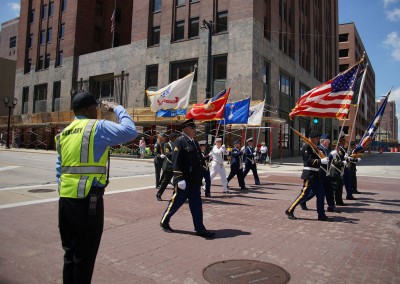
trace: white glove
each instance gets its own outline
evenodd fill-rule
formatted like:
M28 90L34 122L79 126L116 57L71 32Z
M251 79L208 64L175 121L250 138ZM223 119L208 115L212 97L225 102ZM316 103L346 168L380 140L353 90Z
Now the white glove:
M321 160L321 164L327 165L329 163L329 159L330 158L326 157L322 159Z
M357 162L360 162L361 160L361 158L356 158L358 159Z
M347 162L345 161L343 161L343 165L346 167L347 166Z
M330 152L330 154L333 158L334 159L335 159L338 153L337 154L337 150L334 150Z
M225 145L224 143L221 147L224 149L225 149Z
M185 180L182 180L177 183L177 184L179 188L183 190L186 189L186 184Z
M347 159L349 157L347 153L346 153L344 157L344 159Z
M253 156L257 156L257 153L255 152L254 151Z
M163 154L160 155L161 158L165 158L165 155Z

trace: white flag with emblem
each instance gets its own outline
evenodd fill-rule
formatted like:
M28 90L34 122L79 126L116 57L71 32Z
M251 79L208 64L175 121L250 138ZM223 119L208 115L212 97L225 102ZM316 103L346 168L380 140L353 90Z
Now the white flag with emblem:
M249 112L248 125L261 126L263 114L264 106L264 101L254 106L250 107Z
M192 85L194 77L194 71L183 78L174 81L165 87L157 91L150 91L146 90L146 93L151 103L150 108L152 112L156 112L162 109L185 109L188 107Z

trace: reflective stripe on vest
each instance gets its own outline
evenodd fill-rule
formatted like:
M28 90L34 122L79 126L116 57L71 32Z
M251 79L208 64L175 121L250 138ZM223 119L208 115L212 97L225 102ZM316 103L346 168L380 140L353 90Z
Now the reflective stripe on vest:
M81 163L88 163L89 147L90 139L92 128L96 120L90 120L86 127L85 128L82 141L81 148Z
M64 174L106 174L106 167L94 166L77 166L71 167L65 166L67 167L61 167L61 173Z

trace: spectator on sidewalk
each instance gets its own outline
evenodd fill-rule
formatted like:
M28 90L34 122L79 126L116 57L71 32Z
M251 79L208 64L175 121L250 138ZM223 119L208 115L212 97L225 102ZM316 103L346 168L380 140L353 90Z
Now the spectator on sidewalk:
M139 143L139 149L140 155L140 159L144 159L145 154L146 150L146 143L144 137L142 137Z
M267 158L268 154L268 149L266 145L265 147L265 142L263 142L261 143L260 152L260 163L265 165L266 163Z

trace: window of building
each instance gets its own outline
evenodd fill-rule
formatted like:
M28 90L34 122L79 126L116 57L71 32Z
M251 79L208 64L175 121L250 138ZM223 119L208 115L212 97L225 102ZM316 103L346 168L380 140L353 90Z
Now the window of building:
M263 68L263 79L262 77L263 85L263 96L266 101L267 105L271 103L271 98L269 90L270 74L270 66L269 62L264 61Z
M339 52L339 56L340 58L344 57L348 57L349 55L349 49L340 49Z
M38 57L37 67L36 70L42 70L44 66L44 55L43 57L42 55Z
M289 124L283 124L282 127L282 139L281 144L282 142L282 148L285 149L289 149L290 147L290 128Z
M59 81L55 81L53 85L53 96L52 111L59 111L60 109L60 105L61 87L61 82Z
M341 72L345 71L349 68L349 64L340 64L339 67L339 72Z
M32 61L30 58L26 60L25 64L24 73L30 73L32 62Z
M16 41L17 37L15 36L11 37L10 36L9 43L9 48L13 48L16 47Z
M65 32L65 25L63 22L60 26L59 38L62 39L64 38Z
M47 31L47 43L50 43L52 40L52 28L49 28Z
M188 61L178 62L171 63L170 82L177 80L184 77L190 73L194 71L194 66L199 63L198 62L197 60L192 60ZM197 72L195 72L192 87L190 98L190 103L198 102L197 101Z
M301 83L300 84L299 93L299 97L301 97L307 92L311 89L310 88Z
M195 3L200 2L200 0L190 0L190 3Z
M62 0L61 3L61 12L65 12L66 10L67 4L67 0Z
M159 90L158 89L158 65L155 65L151 66L147 66L146 69L146 82L145 86L146 90L153 91ZM144 100L146 108L150 106L150 101L147 96L146 94Z
M28 39L27 46L29 49L32 48L33 42L33 34L30 34L29 38Z
M288 75L288 74L281 72L280 74L279 89L281 94L284 94L290 97L292 97L293 91L292 93L293 85L293 78Z
M30 24L33 24L34 22L35 10L33 10L35 9L31 10L30 17Z
M217 13L217 19L216 32L219 33L224 32L228 30L228 11L222 11Z
M110 101L114 100L114 83L113 74L106 74L100 76L90 77L90 90L94 95L96 99L100 100L105 99Z
M42 8L41 19L45 19L47 15L47 5L43 5Z
M176 6L184 6L185 4L185 0L176 0Z
M150 43L150 46L158 45L160 42L160 26L156 26L158 27L152 27Z
M33 113L44 113L46 112L47 94L47 84L43 84L41 85L36 85L34 88L34 106Z
M153 12L161 12L161 0L153 0Z
M54 2L50 2L49 5L49 17L52 17L54 13Z
M40 43L42 46L45 42L45 30L42 30L40 36Z
M227 56L225 55L223 56L219 56L213 57L213 70L212 74L213 76L213 95L217 94L226 88L227 74Z
M195 17L190 19L189 32L189 38L198 37L199 35L199 17Z
M50 54L46 54L45 59L45 69L48 69L50 65Z
M184 39L184 29L185 21L183 20L179 21L176 21L175 26L174 36L174 40L176 41Z
M21 114L27 114L28 112L29 95L29 87L23 87L22 98L22 105Z
M60 50L59 49L56 61L56 66L61 66L63 62L63 52L64 51Z
M339 34L339 42L348 42L348 40L349 34L347 33L343 34Z

